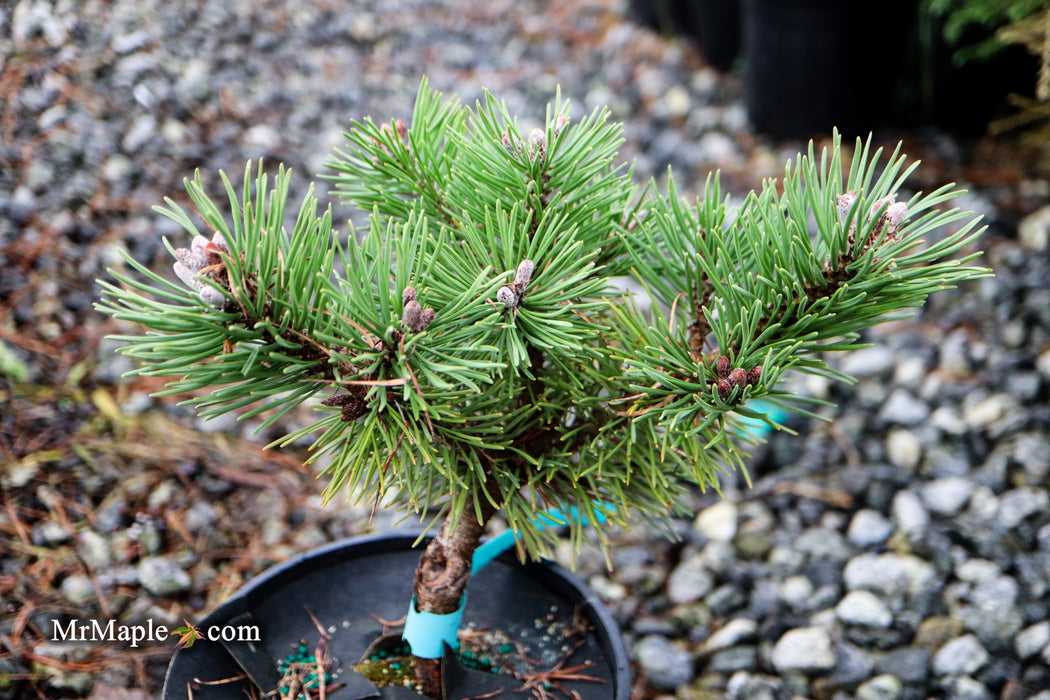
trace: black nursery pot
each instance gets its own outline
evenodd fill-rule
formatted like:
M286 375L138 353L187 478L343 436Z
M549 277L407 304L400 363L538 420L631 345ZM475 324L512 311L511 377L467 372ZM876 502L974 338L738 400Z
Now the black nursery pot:
M251 677L267 692L279 684L278 661L294 653L302 642L312 650L320 638L318 623L327 631L335 682L343 685L326 696L330 700L420 698L417 694L398 687L377 688L351 668L383 633L383 622L404 618L421 549L412 547L417 536L401 534L355 538L316 549L265 571L197 625L203 633L225 627L230 642L199 640L191 647L177 650L170 664L162 693L163 700L212 700L250 697ZM562 681L564 688L578 693L581 700L628 700L631 691L630 667L618 627L603 604L578 579L551 562L521 564L506 552L471 578L462 626L505 633L531 658L555 665L578 643L564 667L590 664L579 672L601 681ZM463 668L451 654L445 654L447 700L462 700L502 689L499 698L533 698L517 678ZM586 631L567 637L569 630L580 630L579 620L586 621ZM258 626L258 642L236 640L253 637L252 626Z
M746 101L749 118L756 129L778 137L801 137L830 132L832 126L849 125L856 114L851 95L856 88L851 79L849 61L843 58L850 55L850 42L855 40L848 31L848 3L837 0L747 0L745 49L747 62Z
M800 138L829 135L833 127L850 136L861 135L887 121L892 110L897 80L914 19L913 0L855 0L745 0L744 27L747 72L745 89L748 114L754 128L778 138Z

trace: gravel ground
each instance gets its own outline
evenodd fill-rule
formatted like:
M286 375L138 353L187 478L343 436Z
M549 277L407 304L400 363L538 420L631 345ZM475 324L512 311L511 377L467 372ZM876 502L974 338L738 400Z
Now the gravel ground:
M182 202L181 179L200 167L213 188L218 168L237 174L249 158L290 165L299 194L351 118L407 116L421 76L470 103L488 87L526 122L539 120L557 84L581 114L605 103L625 125L624 160L636 160L638 177L661 176L671 164L680 183L698 183L715 167L736 197L780 170L801 144L769 141L749 131L739 77L711 70L690 46L627 23L613 0L467 2L428 0L398 2L225 0L216 2L22 0L0 6L0 346L17 360L0 383L0 457L3 461L0 524L0 697L148 698L157 691L172 645L134 649L47 641L56 614L173 623L199 617L266 566L319 543L389 525L388 517L369 524L367 506L319 507L316 484L297 454L263 454L248 425L200 422L172 403L149 398L156 382L120 380L128 365L101 336L119 329L91 310L95 283L124 247L143 262L166 257L159 236L180 234L150 209L168 195ZM848 387L806 380L804 390L837 402L829 424L797 423L800 436L777 435L752 458L753 489L727 482L724 500L697 494L698 518L679 522L680 541L670 542L641 527L618 536L609 571L596 551L585 554L578 570L611 606L630 644L641 698L1050 698L1050 262L1050 183L1023 166L1008 142L961 142L934 130L898 135L926 164L913 186L929 188L953 178L971 187L956 205L985 214L991 228L982 243L997 277L935 298L920 315L871 332L872 348L835 361L860 381Z

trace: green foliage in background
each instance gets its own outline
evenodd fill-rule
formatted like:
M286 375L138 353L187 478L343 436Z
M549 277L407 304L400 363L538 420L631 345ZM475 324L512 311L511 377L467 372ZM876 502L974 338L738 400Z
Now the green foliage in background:
M264 427L311 398L320 418L277 444L313 437L314 458L326 455L327 498L341 493L455 521L467 512L501 511L529 556L546 552L556 536L536 523L535 512L554 507L571 514L570 533L577 544L588 521L602 534L634 513L660 524L678 510L687 484L717 489L720 471L743 467L746 443L734 426L740 416L775 423L753 405L756 398L805 413L806 399L783 390L782 375L791 369L847 380L822 361L824 351L856 348L861 330L922 304L931 293L989 273L967 264L976 254L958 256L979 234L977 219L944 206L956 193L950 187L896 201L913 164L859 142L846 169L837 137L830 152L807 152L731 214L714 175L695 204L633 185L631 169L616 164L622 129L602 109L574 122L559 96L548 109L544 125L526 131L491 96L471 109L431 91L423 82L410 122L355 122L327 163L333 194L371 215L368 231L336 237L330 211L318 212L313 194L306 195L290 232L284 226L289 174L280 169L273 181L249 164L239 190L223 175L229 201L221 205L207 196L199 175L186 184L197 220L170 200L162 211L194 237L190 249L173 248L180 283L125 257L129 270L114 271L98 309L149 330L120 338L144 375L173 377L165 393L184 394L204 416L265 414ZM619 282L629 277L648 290L654 303L645 314Z

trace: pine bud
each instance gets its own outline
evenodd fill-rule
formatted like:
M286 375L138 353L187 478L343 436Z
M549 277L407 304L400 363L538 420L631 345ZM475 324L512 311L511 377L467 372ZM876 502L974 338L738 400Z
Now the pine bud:
M436 317L436 312L431 308L425 308L421 313L421 331L426 330Z
M341 407L341 420L344 422L352 422L363 416L367 411L367 404L359 399L354 399Z
M407 137L407 128L403 120L397 118L394 123L396 133L401 140L405 141Z
M531 280L534 269L534 264L532 260L528 259L523 259L517 267L514 279L514 285L520 292L528 285Z
M202 283L198 293L200 297L205 303L214 308L222 309L227 305L227 298L219 289L207 284Z
M530 158L534 161L538 161L542 162L546 160L547 144L547 139L544 130L537 127L530 132L529 142L530 148Z
M743 369L738 367L732 370L729 374L727 380L733 387L745 385L747 379L747 372Z
M496 296L497 300L509 308L514 308L518 306L519 300L518 296L511 287L503 286L497 292Z
M729 381L725 379L720 379L716 384L719 394L722 399L727 399L731 394L733 387Z
M907 204L903 202L898 202L889 206L885 212L886 226L886 234L888 238L895 240L897 232L907 215Z
M406 329L412 332L416 332L420 330L422 310L419 302L413 299L408 301L404 306L402 318L402 323Z
M554 122L553 131L556 136L560 135L569 122L569 118L563 114L558 114Z
M730 375L731 366L729 358L724 355L720 355L715 362L715 371L717 376L721 379L725 379Z
M502 134L501 141L504 148L513 155L517 155L519 150L518 146L506 130Z
M760 381L762 372L762 365L757 365L747 372L747 384L752 385L756 384Z
M870 208L868 216L870 221L882 206L887 205L887 207L895 202L895 195L891 194L877 200L873 202Z
M402 298L403 306L407 306L408 302L413 301L417 299L417 295L416 291L413 286L406 286L403 291Z
M856 190L851 190L846 193L837 196L837 207L840 220L844 222L852 206L856 199L857 195Z

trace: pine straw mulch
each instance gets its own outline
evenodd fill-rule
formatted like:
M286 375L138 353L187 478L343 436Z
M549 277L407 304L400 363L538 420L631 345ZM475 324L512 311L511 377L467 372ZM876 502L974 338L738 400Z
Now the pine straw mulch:
M114 386L16 386L0 379L0 562L0 696L16 698L77 697L93 685L94 699L152 697L159 689L176 642L132 649L126 644L52 642L52 619L142 621L149 619L172 628L196 620L265 568L313 545L362 531L367 525L367 512L334 504L321 510L318 495L320 487L298 453L265 451L257 443L223 434L192 429L193 419L158 404L134 416L120 410L134 395L160 388L149 379ZM137 564L147 555L167 556L183 565L193 581L188 590L174 595L155 595L137 582ZM62 587L69 577L86 578L92 584L78 596ZM108 563L92 555L88 543L109 542Z

